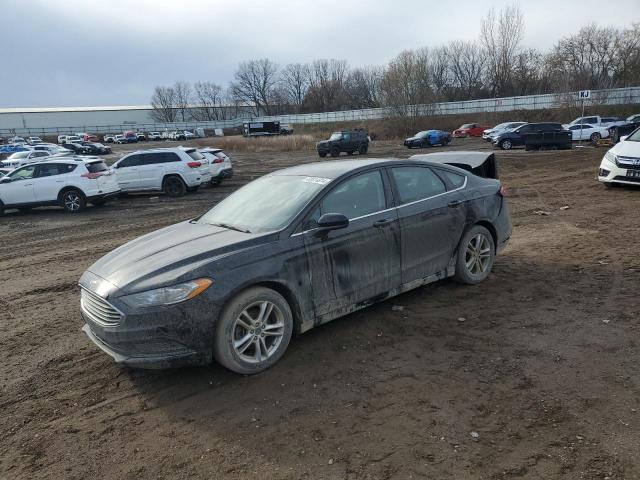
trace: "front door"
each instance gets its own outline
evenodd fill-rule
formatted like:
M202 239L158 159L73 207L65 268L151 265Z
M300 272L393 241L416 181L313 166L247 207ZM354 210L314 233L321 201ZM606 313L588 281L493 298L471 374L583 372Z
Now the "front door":
M31 164L20 168L12 172L7 177L11 180L0 183L0 200L6 205L14 205L31 203L35 201L34 196L33 178L36 166L36 164Z
M120 187L123 191L131 191L139 189L140 184L139 169L142 159L142 155L134 154L120 161L117 165L115 169L117 180Z
M386 191L381 172L376 169L347 179L340 183L325 196L310 217L305 228L305 246L310 269L311 285L316 316L328 319L384 297L393 289L400 285L400 237L396 209L389 208ZM330 232L322 239L315 235L314 224L321 215L327 213L342 213L351 220L347 228Z
M402 241L402 283L406 284L445 271L461 236L465 223L465 205L455 193L447 194L447 187L443 181L431 168L419 166L403 166L390 169L400 205L398 211ZM452 174L458 176L457 185L451 181L451 190L463 187L465 178L463 175Z

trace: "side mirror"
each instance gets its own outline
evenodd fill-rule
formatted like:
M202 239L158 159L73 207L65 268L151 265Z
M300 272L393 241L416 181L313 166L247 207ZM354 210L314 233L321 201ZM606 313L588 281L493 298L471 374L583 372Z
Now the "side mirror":
M626 141L628 137L629 136L621 136L619 139L620 142Z
M317 228L314 234L316 237L320 237L326 235L329 231L346 228L349 224L349 219L345 215L337 213L327 213L320 217L317 223Z

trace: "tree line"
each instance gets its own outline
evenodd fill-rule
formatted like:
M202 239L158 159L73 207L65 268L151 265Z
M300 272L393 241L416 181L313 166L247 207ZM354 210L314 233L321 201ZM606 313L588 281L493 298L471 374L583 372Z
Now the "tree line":
M154 119L161 122L218 120L237 116L239 111L248 109L254 115L321 112L380 107L397 108L399 114L411 114L407 106L428 103L573 91L583 89L603 89L640 85L640 24L634 24L627 28L602 27L592 24L558 40L550 50L545 52L523 45L525 24L522 12L516 4L497 11L493 9L482 19L479 38L475 41L454 40L444 45L403 51L384 66L351 67L345 60L320 59L307 63L294 63L282 66L269 59L257 59L240 63L230 84L223 86L211 81L197 82L193 85L179 80L172 86L156 86L151 98Z

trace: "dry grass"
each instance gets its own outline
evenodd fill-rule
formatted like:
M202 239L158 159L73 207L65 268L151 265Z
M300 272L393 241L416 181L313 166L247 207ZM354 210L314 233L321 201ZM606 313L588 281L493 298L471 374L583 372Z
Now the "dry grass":
M284 152L310 150L315 150L316 139L312 135L306 134L292 134L294 135L263 137L247 138L240 136L235 136L221 137L198 140L197 143L203 146L213 146L224 150L236 152L252 152L256 153L267 152Z

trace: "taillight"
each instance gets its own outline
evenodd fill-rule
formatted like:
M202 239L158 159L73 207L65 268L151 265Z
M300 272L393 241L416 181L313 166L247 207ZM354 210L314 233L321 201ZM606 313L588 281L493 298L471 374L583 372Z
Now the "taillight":
M191 168L197 168L201 166L202 165L201 162L193 161L195 162L188 162L187 165L188 166Z
M103 173L95 173L89 172L81 175L81 177L82 177L90 179L96 179L103 175Z
M211 163L217 164L222 163L223 163L223 159L218 157Z

